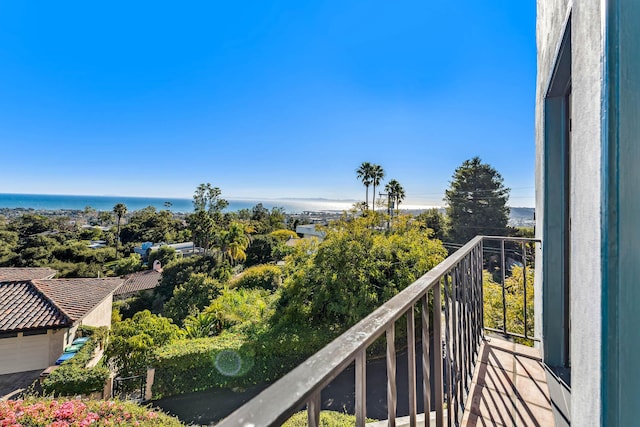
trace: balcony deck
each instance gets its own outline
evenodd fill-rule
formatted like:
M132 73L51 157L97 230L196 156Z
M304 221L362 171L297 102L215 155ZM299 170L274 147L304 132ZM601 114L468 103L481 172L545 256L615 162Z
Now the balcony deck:
M464 416L462 422L463 426L555 426L551 407L545 373L538 350L494 337L487 337L481 346L479 362L476 367L468 397Z

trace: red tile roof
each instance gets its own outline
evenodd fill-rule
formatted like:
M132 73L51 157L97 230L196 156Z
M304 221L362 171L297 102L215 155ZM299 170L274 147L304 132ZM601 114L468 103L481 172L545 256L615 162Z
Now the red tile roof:
M148 270L141 272L131 274L125 277L126 280L123 285L114 292L115 297L116 296L131 294L144 290L152 289L159 285L162 273L155 270Z
M0 283L0 331L5 332L9 332L30 329L53 328L66 326L72 324L71 320L50 301L30 282L10 282L6 283Z
M62 327L71 325L83 318L122 284L123 279L115 278L97 279L50 279L0 283L0 332L15 332L23 330Z
M33 280L32 282L39 290L71 319L75 322L83 317L106 298L122 285L124 279L118 278L76 278L72 279Z
M17 281L27 281L35 279L48 279L53 278L57 272L56 270L49 268L25 267L27 268L0 267L0 282Z

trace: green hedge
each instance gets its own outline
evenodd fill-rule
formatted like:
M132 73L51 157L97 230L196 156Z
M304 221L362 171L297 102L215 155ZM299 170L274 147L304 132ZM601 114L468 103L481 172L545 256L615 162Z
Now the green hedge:
M156 398L219 387L231 387L245 384L245 376L253 366L255 355L253 347L245 344L245 336L225 332L218 336L209 338L187 339L180 340L159 349L156 354L155 373L153 388L153 394Z
M59 396L74 396L80 394L89 394L96 391L102 391L106 380L111 372L105 366L98 366L91 368L85 368L86 364L90 361L96 348L98 343L92 338L78 351L74 357L65 362L51 373L43 382L43 391L47 394Z
M230 282L229 286L232 288L239 288L254 289L258 288L268 290L276 290L282 283L282 277L283 273L282 268L274 265L259 265L248 268L242 272L240 276Z
M280 328L266 332L238 333L227 331L216 337L181 340L159 349L156 354L155 373L153 388L154 399L172 395L223 387L240 387L271 382L281 377L329 342L334 336L326 330L285 330Z

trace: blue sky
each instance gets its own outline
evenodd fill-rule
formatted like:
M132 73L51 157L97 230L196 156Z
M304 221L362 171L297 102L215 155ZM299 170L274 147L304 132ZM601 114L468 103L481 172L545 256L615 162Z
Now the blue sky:
M511 206L534 206L535 0L456 1L273 1L204 2L0 2L0 135L3 169L0 192L190 197L198 183L209 182L221 188L225 197L321 197L333 199L364 199L364 189L355 176L355 170L363 160L383 165L388 177L401 181L407 193L407 204L440 204L454 169L466 159L478 155L501 173L511 191Z

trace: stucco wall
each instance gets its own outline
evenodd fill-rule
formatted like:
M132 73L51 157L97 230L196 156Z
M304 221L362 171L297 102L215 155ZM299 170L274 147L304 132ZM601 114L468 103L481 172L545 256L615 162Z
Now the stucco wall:
M537 38L538 44L538 74L536 107L536 126L537 164L536 173L537 231L542 234L544 221L544 99L567 17L571 10L572 42L572 78L571 197L571 245L570 263L571 297L570 301L571 321L571 423L578 426L600 425L601 415L601 273L600 231L601 145L601 98L602 76L601 54L602 50L601 1L538 0ZM541 292L537 292L536 301L537 307L541 307ZM542 266L538 265L536 277L540 279ZM536 291L541 290L541 284L538 280ZM538 326L541 319L538 312L536 320Z
M111 295L110 295L104 300L82 319L80 323L83 325L100 327L98 326L105 326L110 327L111 323L112 307L112 301L113 299Z
M65 328L64 329L50 330L48 331L49 339L49 365L53 365L57 359L61 354L63 352L66 345L65 338L69 329Z
M601 416L601 329L602 325L601 300L601 209L601 117L602 79L603 73L601 61L602 44L601 13L599 1L581 1L574 4L572 44L573 56L572 72L573 90L573 112L572 155L573 173L571 179L573 188L571 212L572 223L571 254L572 259L571 270L572 293L571 297L572 331L571 337L572 375L572 422L577 426L599 425Z

